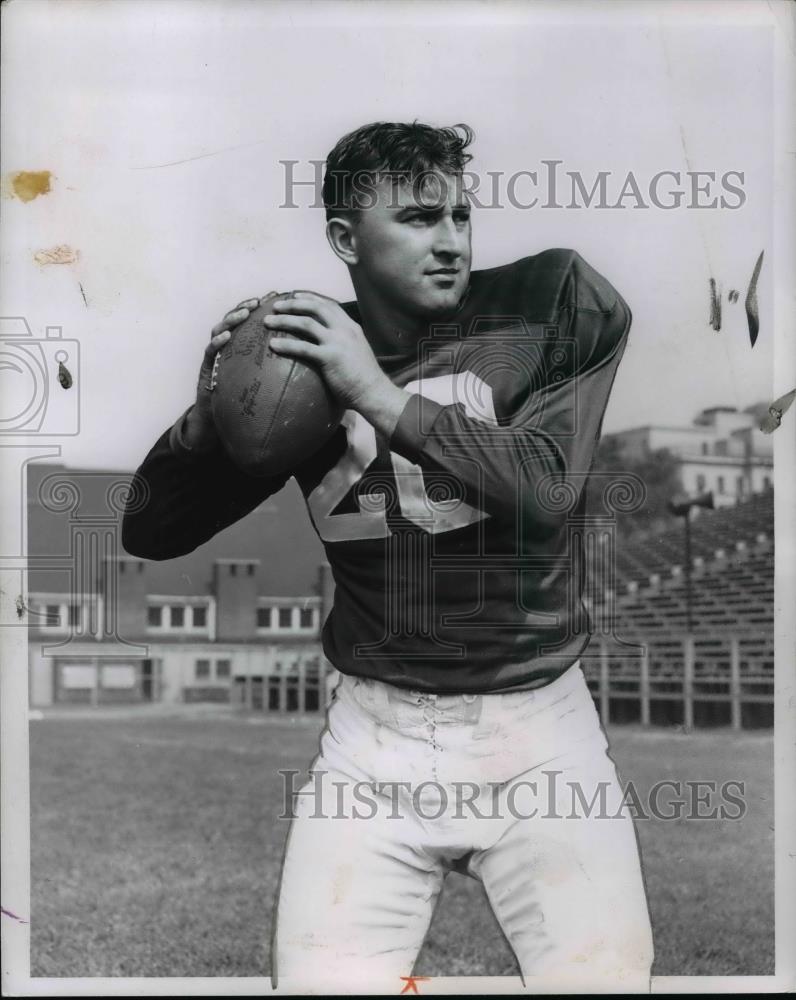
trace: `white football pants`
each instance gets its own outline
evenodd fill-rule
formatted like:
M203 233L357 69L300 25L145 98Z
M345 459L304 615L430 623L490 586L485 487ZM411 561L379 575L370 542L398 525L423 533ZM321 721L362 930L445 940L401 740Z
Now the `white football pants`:
M624 992L647 991L653 954L649 917L635 834L603 730L578 663L553 683L536 691L483 695L427 695L345 675L337 687L309 780L295 797L282 874L274 937L273 976L280 987L313 986L350 993L376 988L399 992L401 976L409 976L422 944L446 873L455 869L480 880L523 974L574 983L622 985Z

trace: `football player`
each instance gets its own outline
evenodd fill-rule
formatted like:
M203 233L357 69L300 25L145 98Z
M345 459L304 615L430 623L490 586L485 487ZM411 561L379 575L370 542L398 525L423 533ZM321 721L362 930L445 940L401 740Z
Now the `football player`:
M324 654L341 673L309 780L298 795L285 851L274 936L274 975L362 989L410 975L446 873L454 869L480 880L524 976L556 976L556 982L646 983L652 959L650 924L635 832L579 660L590 637L582 603L583 574L573 543L605 408L630 327L630 310L615 289L572 250L550 249L499 267L471 272L471 208L465 187L470 128L377 122L343 137L328 156L323 190L328 244L349 270L356 300L342 304L310 290L276 296L267 324L273 352L314 364L346 411L331 441L293 471L337 584L333 606L323 628ZM213 357L261 300L243 301L211 331L194 404L157 442L138 471L150 488L151 502L125 518L123 542L129 553L166 560L189 552L281 490L289 475L254 479L236 469L223 450L210 415Z

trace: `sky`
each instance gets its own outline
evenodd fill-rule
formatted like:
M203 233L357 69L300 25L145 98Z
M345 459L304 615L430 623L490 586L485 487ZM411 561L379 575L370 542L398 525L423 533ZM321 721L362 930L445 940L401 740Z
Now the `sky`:
M600 208L521 208L507 204L473 211L474 268L494 266L555 246L573 248L614 284L632 308L633 326L603 426L608 431L646 424L685 425L706 405L745 406L788 390L773 371L772 269L772 27L748 5L723 5L724 16L680 16L682 4L602 5L490 4L294 4L164 0L104 4L39 2L6 7L3 59L3 171L51 170L51 192L24 203L5 188L0 207L1 316L25 317L37 338L51 325L79 343L80 433L57 439L67 465L133 469L160 434L192 401L201 354L211 328L238 300L275 289L311 288L344 301L353 297L348 275L325 243L323 210L311 207L312 190L298 188L295 208L285 208L285 160L297 161L296 177L307 178L340 136L366 121L419 119L436 125L467 121L475 131L473 172L544 172L543 161L560 160L561 177L578 170L589 189L600 171L608 171L608 203L614 204L631 170L648 207ZM689 201L688 171L713 171L717 179L703 201L724 193L731 207L661 209L649 203L649 181L659 171L678 171ZM755 349L750 346L742 301L760 250L766 251L758 289L762 329ZM709 326L709 278L723 294L722 330ZM73 262L43 265L34 255L57 246L68 246ZM731 170L743 173L743 198L721 190L720 178ZM517 182L517 197L531 198L528 177Z

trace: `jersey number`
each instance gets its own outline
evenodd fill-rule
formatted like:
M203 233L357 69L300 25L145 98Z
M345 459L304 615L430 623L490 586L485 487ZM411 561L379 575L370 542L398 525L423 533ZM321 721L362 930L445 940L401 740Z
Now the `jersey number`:
M386 500L384 493L360 494L357 499L358 512L334 515L333 511L377 456L376 431L358 412L346 411L342 422L347 438L347 450L307 498L308 509L321 539L327 542L338 542L389 537L390 531L387 523ZM390 457L402 516L424 530L434 534L462 528L490 516L459 499L432 499L427 495L422 468L392 451ZM467 372L414 381L404 386L407 392L416 392L443 405L462 404L468 417L497 425L491 388L473 373Z

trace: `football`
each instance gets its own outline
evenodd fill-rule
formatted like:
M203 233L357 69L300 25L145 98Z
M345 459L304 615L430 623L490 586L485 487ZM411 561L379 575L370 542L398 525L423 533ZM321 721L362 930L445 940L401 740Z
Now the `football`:
M273 311L274 295L264 299L245 321L231 331L232 337L216 355L211 379L213 419L222 444L228 455L239 468L250 475L264 477L293 471L327 441L339 424L343 411L316 370L305 362L280 356L269 350L269 342L274 333L263 326L264 317ZM280 336L291 336L281 331Z

